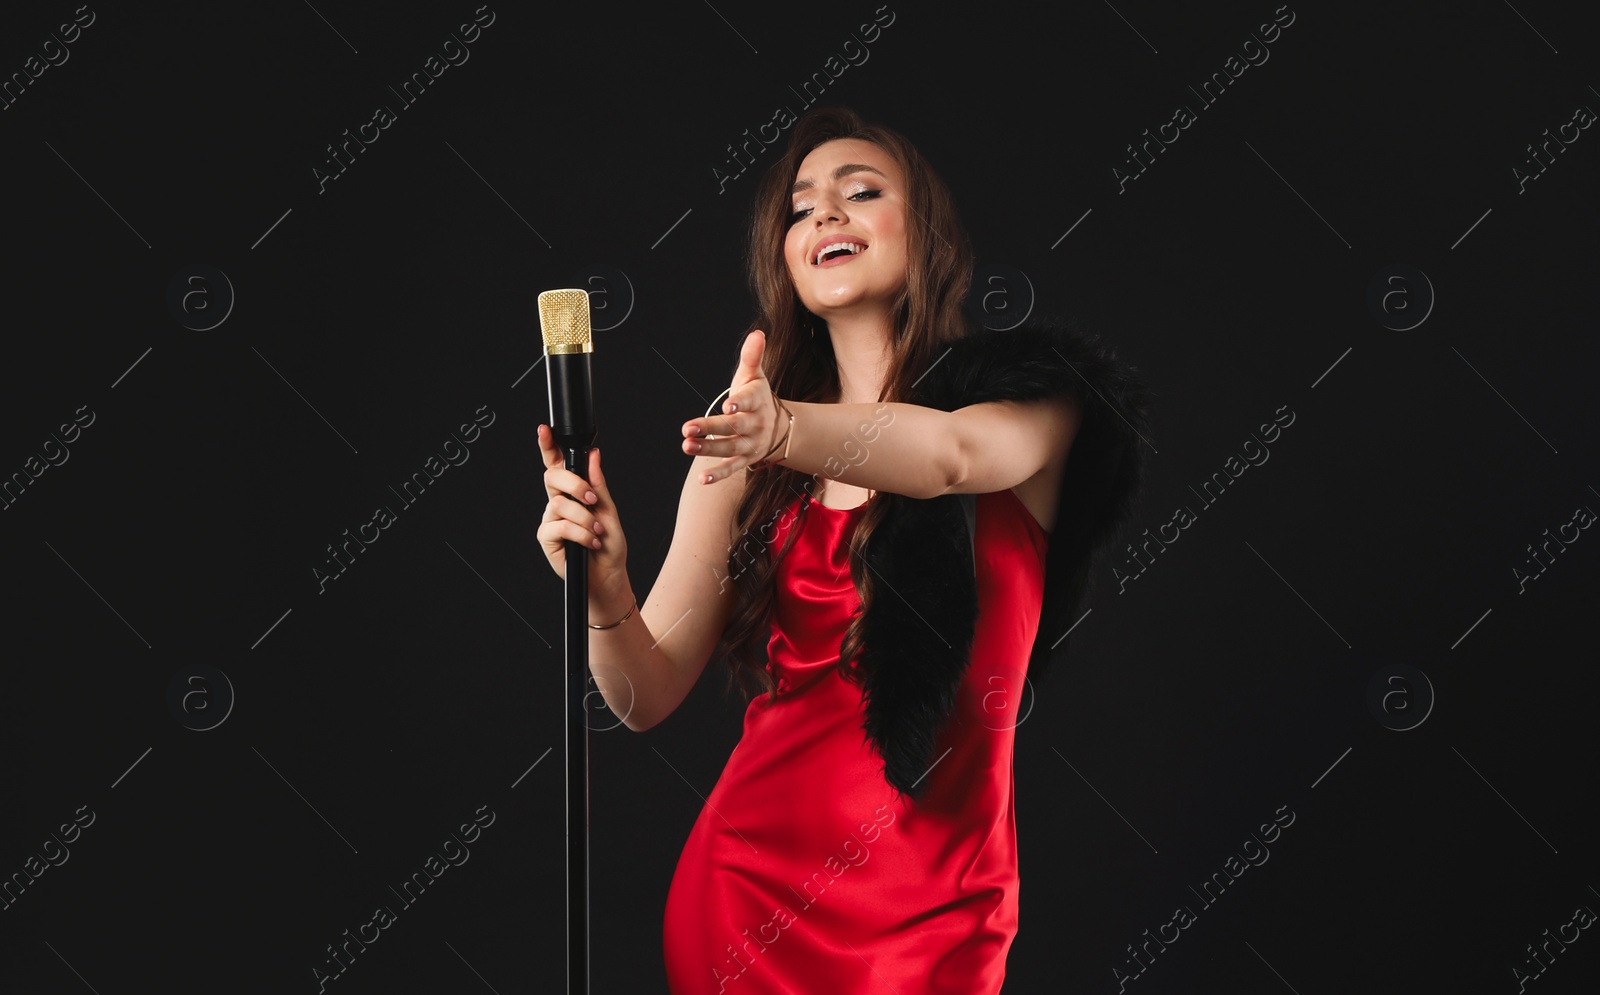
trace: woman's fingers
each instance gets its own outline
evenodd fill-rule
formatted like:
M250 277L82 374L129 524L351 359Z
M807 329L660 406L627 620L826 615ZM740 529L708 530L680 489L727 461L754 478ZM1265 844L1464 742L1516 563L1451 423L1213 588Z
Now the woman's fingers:
M597 500L589 502L603 509L614 513L614 507L601 464L600 450L596 448L591 451L590 468L590 493L594 494Z
M592 484L573 472L563 468L559 469L552 467L545 474L547 489L552 499L564 495L569 495L580 500L585 504L594 505L599 497Z
M570 519L558 518L541 524L536 533L541 542L568 540L595 549L601 548L602 538Z
M740 361L720 415L704 416L686 421L681 427L683 453L720 459L724 461L709 473L699 475L703 483L719 479L760 457L767 447L763 442L772 436L777 415L774 395L761 369L766 343L765 333L758 329L748 333L741 347Z
M596 556L592 561L599 573L591 572L591 580L609 571L619 570L626 557L626 541L601 467L599 449L591 449L588 455L589 480L566 468L564 454L556 447L548 426L540 425L538 431L541 449L546 459L545 481L549 497L536 536L551 566L560 577L566 578L567 542L580 543Z
M742 435L720 436L714 440L705 440L695 437L686 439L683 444L683 451L688 454L722 458L751 455L757 453L757 444L751 437Z
M545 479L548 493L553 497L559 494L567 494L579 497L584 503L593 504L598 497L590 483L574 472L565 468L565 458L559 448L554 445L553 437L547 425L540 425L538 429L539 440L546 467Z
M601 515L614 517L615 513L600 467L598 449L589 453L590 471L594 481L585 481L570 471L559 471L572 479L577 496L572 492L559 492L552 494L546 514L574 523L579 533L572 537L592 546L594 537L607 535L609 531ZM551 477L557 476L557 471L551 470Z
M594 505L599 497L592 484L573 472L563 470L560 479L564 481L565 493L578 498L585 504Z
M758 423L753 413L741 411L735 414L706 416L694 419L684 423L681 430L685 438L704 438L710 435L716 435L719 440L728 436L748 434Z
M591 504L595 498L589 484L579 475L565 468L565 455L555 443L552 430L546 425L540 424L537 432L546 470L545 477L548 491L553 496L559 492L580 496Z
M766 342L765 332L758 329L750 332L742 344L739 365L735 375L735 384L762 378L761 362Z
M564 458L559 448L555 444L552 431L548 425L540 424L537 430L537 435L543 461L547 468L564 464Z
M604 534L603 525L591 507L575 500L567 495L561 494L552 498L550 504L553 510L562 518L578 524L580 528L595 536Z

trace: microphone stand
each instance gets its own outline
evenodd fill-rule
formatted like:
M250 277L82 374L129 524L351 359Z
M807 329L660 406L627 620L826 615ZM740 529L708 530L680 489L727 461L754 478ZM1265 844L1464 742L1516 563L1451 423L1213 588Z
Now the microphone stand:
M566 540L565 614L566 696L565 720L568 944L568 995L589 995L589 748L585 704L588 675L588 548L574 541ZM589 448L562 444L566 468L586 480Z

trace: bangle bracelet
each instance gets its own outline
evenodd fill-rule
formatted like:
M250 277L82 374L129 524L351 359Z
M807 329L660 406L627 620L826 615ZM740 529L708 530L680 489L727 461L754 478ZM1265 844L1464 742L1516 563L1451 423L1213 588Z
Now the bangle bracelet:
M780 405L789 415L789 424L784 435L767 455L758 461L747 466L747 472L752 472L777 463L781 463L788 458L795 416L780 401ZM784 455L772 460L772 454L776 452L779 445L783 445Z
M627 618L631 617L638 605L636 599L635 603L622 618L615 622L604 625L599 625L589 624L590 629L608 629L619 625L627 620Z

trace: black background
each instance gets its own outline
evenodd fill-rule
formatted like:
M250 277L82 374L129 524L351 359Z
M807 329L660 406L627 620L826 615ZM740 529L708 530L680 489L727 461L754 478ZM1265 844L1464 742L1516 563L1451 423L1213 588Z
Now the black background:
M635 592L646 596L669 546L686 465L678 429L728 384L751 305L740 258L756 170L718 187L729 144L760 125L873 14L873 5L662 4L611 10L500 5L470 53L405 110L391 94L475 8L325 3L110 5L0 117L6 253L0 472L8 481L82 405L96 420L0 514L4 598L0 871L8 879L83 805L96 820L0 917L6 991L317 991L312 969L483 805L496 821L327 991L549 992L564 986L561 587L533 537L545 501L534 428L547 414L539 335L535 297L603 264L625 273L636 299L626 322L595 337L599 440L626 529ZM1148 485L1135 519L1153 531L1186 504L1199 519L1120 595L1110 572L1016 735L1022 923L1007 964L1006 991L1116 991L1132 944L1188 904L1198 917L1126 991L1517 991L1528 945L1600 902L1595 826L1594 615L1599 540L1585 532L1519 594L1530 545L1600 502L1595 455L1597 133L1585 130L1519 195L1527 144L1600 103L1594 36L1570 4L1292 4L1293 24L1208 109L1190 94L1274 14L1269 2L1155 6L1127 0L1052 8L994 2L941 13L908 4L823 97L908 134L952 186L980 259L1025 272L1040 309L1081 315L1143 370L1157 396ZM677 855L742 726L715 659L680 712L647 733L592 733L594 991L664 991L660 917ZM483 405L496 419L434 486L320 595L311 569ZM1397 262L1425 272L1436 299L1421 326L1390 332L1368 302L1373 274ZM1367 706L1368 681L1400 663L1424 672L1436 698L1421 726L1392 732ZM224 272L237 298L222 325L194 332L166 304L174 279L196 263ZM167 706L168 684L201 666L223 671L236 698L223 725L191 732ZM1192 894L1282 805L1295 814L1270 857L1205 909ZM74 6L8 4L0 73L20 72ZM1284 404L1297 420L1212 508L1191 494ZM325 148L382 104L399 118L319 195ZM1199 118L1122 194L1111 171L1182 103ZM1585 929L1530 991L1591 990L1600 940Z

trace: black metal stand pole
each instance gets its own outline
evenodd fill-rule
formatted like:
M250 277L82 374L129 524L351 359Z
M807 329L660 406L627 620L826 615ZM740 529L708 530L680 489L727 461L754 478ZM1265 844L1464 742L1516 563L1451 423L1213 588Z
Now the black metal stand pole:
M565 718L568 946L568 995L589 995L589 757L585 699L589 674L588 657L588 549L577 542L566 540L565 612L566 698ZM587 480L588 450L565 447L565 467Z

